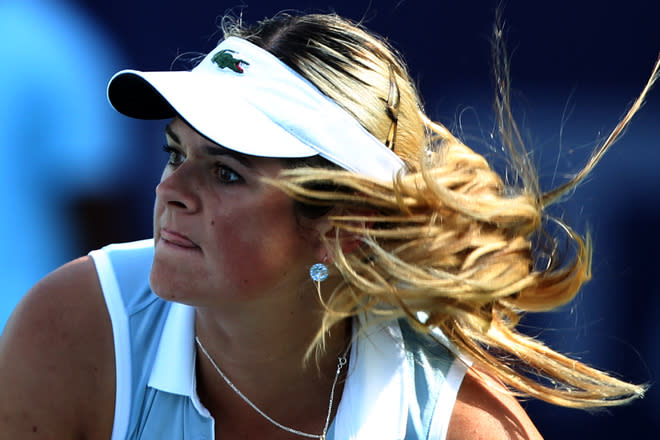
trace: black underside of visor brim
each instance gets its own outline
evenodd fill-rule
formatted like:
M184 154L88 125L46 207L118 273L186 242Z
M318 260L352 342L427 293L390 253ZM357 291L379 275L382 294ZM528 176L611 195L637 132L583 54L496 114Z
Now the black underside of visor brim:
M163 97L152 85L142 78L134 74L127 73L118 76L113 79L108 88L108 97L110 102L116 110L125 115L133 118L149 120L166 119L173 117L176 113L171 106Z

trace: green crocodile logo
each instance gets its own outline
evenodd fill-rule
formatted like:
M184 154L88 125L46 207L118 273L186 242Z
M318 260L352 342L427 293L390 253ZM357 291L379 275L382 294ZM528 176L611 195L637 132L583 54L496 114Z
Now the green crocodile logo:
M221 68L228 68L238 73L244 73L243 65L249 65L249 63L243 60L235 58L232 54L237 52L228 49L224 49L215 54L212 58L212 61L217 64Z

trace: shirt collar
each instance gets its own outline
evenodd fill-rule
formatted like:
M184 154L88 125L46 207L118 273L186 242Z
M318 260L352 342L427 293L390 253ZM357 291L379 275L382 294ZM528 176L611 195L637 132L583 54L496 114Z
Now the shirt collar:
M353 326L368 329L357 335L357 342L353 344L349 372L342 397L335 420L335 439L368 440L372 439L387 440L396 440L405 438L408 413L408 394L405 390L412 385L407 383L411 378L401 330L397 321L368 325L369 316L362 315L358 318L360 326Z
M194 338L195 334L194 323L194 308L180 303L171 303L160 339L157 352L147 386L170 393L192 397L196 395L195 388L195 353Z

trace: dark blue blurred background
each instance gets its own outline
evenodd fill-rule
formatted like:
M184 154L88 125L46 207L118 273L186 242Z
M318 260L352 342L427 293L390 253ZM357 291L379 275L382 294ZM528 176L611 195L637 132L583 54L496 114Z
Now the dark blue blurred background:
M220 37L215 28L219 17L232 7L249 23L284 9L338 13L356 19L363 18L369 28L388 37L393 45L402 51L423 94L429 115L460 132L467 143L488 154L493 130L490 36L498 1L363 0L207 2L112 0L0 0L0 192L3 210L0 220L0 275L4 285L0 300L0 329L23 293L44 274L66 261L107 243L150 237L153 189L162 165L162 123L132 121L115 114L105 101L105 85L112 73L123 68L166 70L180 53L209 51ZM642 88L660 49L660 2L635 0L624 2L561 0L538 2L512 0L502 8L512 64L515 110L547 188L578 169L594 146L607 134ZM654 91L622 140L562 208L563 215L583 233L589 227L595 240L593 279L573 303L560 311L527 318L526 329L559 349L634 381L655 383L660 373L660 323L659 239L660 211L660 91ZM654 410L660 405L660 390L655 385L644 399L627 407L591 414L528 401L524 404L547 439L579 439L660 438L660 419Z

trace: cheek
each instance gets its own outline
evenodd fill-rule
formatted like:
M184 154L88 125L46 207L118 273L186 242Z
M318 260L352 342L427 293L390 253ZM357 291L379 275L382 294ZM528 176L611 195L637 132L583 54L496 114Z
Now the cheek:
M281 281L295 276L298 271L310 264L309 244L303 238L292 214L287 215L280 210L263 210L262 215L245 217L243 221L230 221L230 219L216 218L213 225L215 237L219 246L221 271L225 277L232 279L225 279L238 287L246 287L267 284L277 284Z
M262 249L258 247L259 242L254 240L259 237L244 235L240 228L229 228L228 233L219 236L218 241L220 256L220 269L224 277L238 285L246 285L257 276L256 269L263 267L264 261L267 261L267 257L263 255Z

